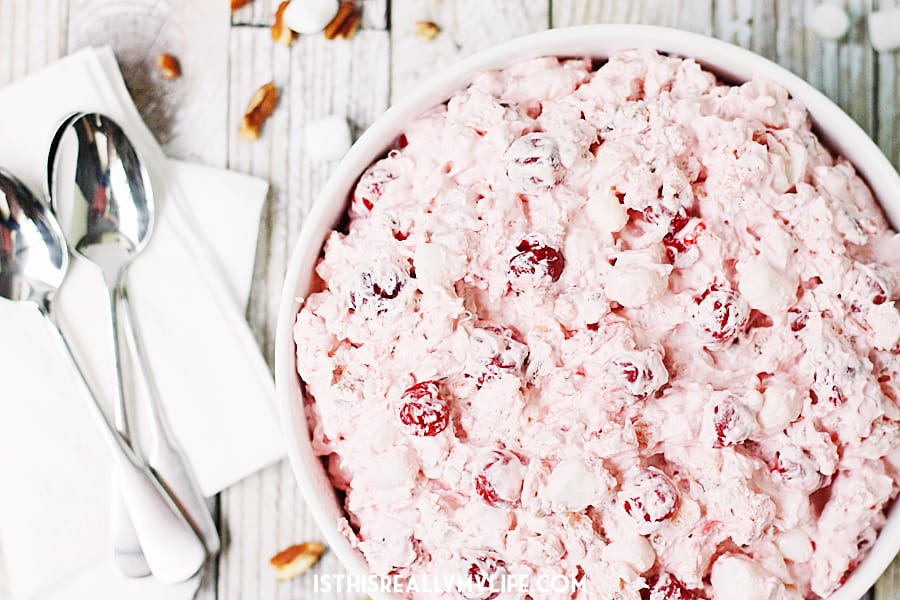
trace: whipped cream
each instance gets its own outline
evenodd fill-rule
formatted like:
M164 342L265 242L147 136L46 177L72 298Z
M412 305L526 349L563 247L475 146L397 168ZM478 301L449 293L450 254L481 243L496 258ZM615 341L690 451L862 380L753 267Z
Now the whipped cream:
M828 153L812 132L806 110L781 87L761 78L736 86L724 85L694 61L627 50L596 66L590 60L541 58L479 75L469 87L410 123L394 149L363 173L351 199L347 227L330 235L317 268L317 291L305 299L294 329L298 371L305 385L313 446L343 498L349 525L342 528L377 574L401 577L458 575L495 583L507 575L563 575L584 582L578 598L799 600L830 595L864 556L885 520L884 507L897 495L900 472L900 319L896 306L899 241L851 164ZM466 598L502 597L488 588L458 591Z

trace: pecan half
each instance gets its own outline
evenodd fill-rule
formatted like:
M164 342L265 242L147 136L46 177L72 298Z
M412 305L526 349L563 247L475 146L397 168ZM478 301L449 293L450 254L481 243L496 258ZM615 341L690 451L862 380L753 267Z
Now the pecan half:
M344 26L355 17L358 22L359 16L355 12L355 3L352 1L345 1L340 4L337 14L326 26L324 30L324 37L329 40L335 39L338 35L342 34Z
M270 82L257 89L249 103L241 122L239 132L247 141L254 141L259 138L262 127L273 112L278 102L278 90L274 83Z
M284 44L286 46L290 47L299 35L284 24L284 13L290 3L290 0L284 0L279 6L275 14L275 20L271 31L272 39L277 42Z
M317 542L305 542L298 545L293 545L278 553L269 560L270 564L275 570L277 579L283 581L299 576L315 564L324 552L324 546Z
M440 27L435 23L428 21L421 21L416 24L415 33L416 36L427 41L434 39L441 31Z
M181 74L181 68L178 59L172 55L167 53L162 53L157 60L157 65L164 79L171 80L178 78Z

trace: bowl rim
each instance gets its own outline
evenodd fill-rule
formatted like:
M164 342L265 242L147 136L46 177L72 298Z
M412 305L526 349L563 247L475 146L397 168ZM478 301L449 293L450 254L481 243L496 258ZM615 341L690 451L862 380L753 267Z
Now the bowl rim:
M859 125L822 93L797 75L758 54L712 37L670 28L645 25L595 24L547 30L509 40L458 61L434 75L416 91L389 108L360 137L336 167L307 214L287 266L278 313L274 354L277 405L292 469L306 504L328 545L351 575L365 577L371 574L362 555L341 532L342 507L338 507L323 468L312 449L300 380L296 370L296 346L293 340L294 323L325 240L346 210L349 192L364 169L384 153L409 122L468 85L478 73L542 56L581 57L604 57L613 51L642 48L693 59L724 80L738 82L761 76L779 83L805 105L815 125L816 134L829 149L850 161L867 184L895 230L900 226L900 175ZM873 585L900 550L900 502L895 502L875 544L842 586L827 600L857 600ZM396 595L374 591L371 595L378 600L395 599Z

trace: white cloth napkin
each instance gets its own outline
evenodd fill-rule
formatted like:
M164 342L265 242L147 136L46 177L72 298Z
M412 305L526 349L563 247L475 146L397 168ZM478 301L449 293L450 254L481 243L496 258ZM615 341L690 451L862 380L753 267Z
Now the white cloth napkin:
M260 212L268 188L265 182L241 175L167 160L134 107L110 49L82 50L0 91L0 164L37 193L42 193L47 147L58 122L73 111L99 111L113 117L129 135L150 171L160 213L151 243L130 271L129 290L167 417L195 472L205 494L210 495L283 456L283 443L272 403L274 391L271 375L244 318L254 260ZM108 523L110 464L70 368L34 307L0 301L0 544L14 599L153 599L190 598L197 583L170 588L152 580L129 581L115 574L110 559ZM65 330L108 411L115 391L113 353L106 295L98 269L76 259L57 301Z

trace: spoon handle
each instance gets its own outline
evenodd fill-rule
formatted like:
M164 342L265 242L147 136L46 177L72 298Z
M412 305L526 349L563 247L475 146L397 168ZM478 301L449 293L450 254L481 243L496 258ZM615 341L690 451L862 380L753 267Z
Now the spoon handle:
M122 496L131 518L146 559L156 577L164 583L177 583L188 579L196 573L205 562L206 554L204 547L194 531L168 496L150 469L142 464L121 435L112 426L99 404L67 341L56 323L49 313L42 310L44 316L79 378L88 406L114 462Z
M175 439L166 421L164 408L161 404L158 390L150 369L148 358L141 340L139 324L135 318L125 285L116 287L117 305L122 312L120 321L124 337L123 341L128 350L134 372L143 383L145 394L136 396L146 402L146 410L142 412L150 416L148 427L150 446L147 457L150 464L164 486L200 535L210 556L217 554L220 548L220 538L210 510L183 451Z
M112 480L111 495L110 530L114 565L124 576L134 578L144 577L152 573L142 549L130 515L125 505L119 480L115 475ZM126 390L133 382L126 382L123 377L123 370L120 359L120 346L117 332L118 328L115 299L114 294L110 293L112 327L114 332L113 344L117 375L117 393L113 409L113 416L115 427L122 436L130 442L129 422L126 407ZM136 447L132 443L132 451Z

